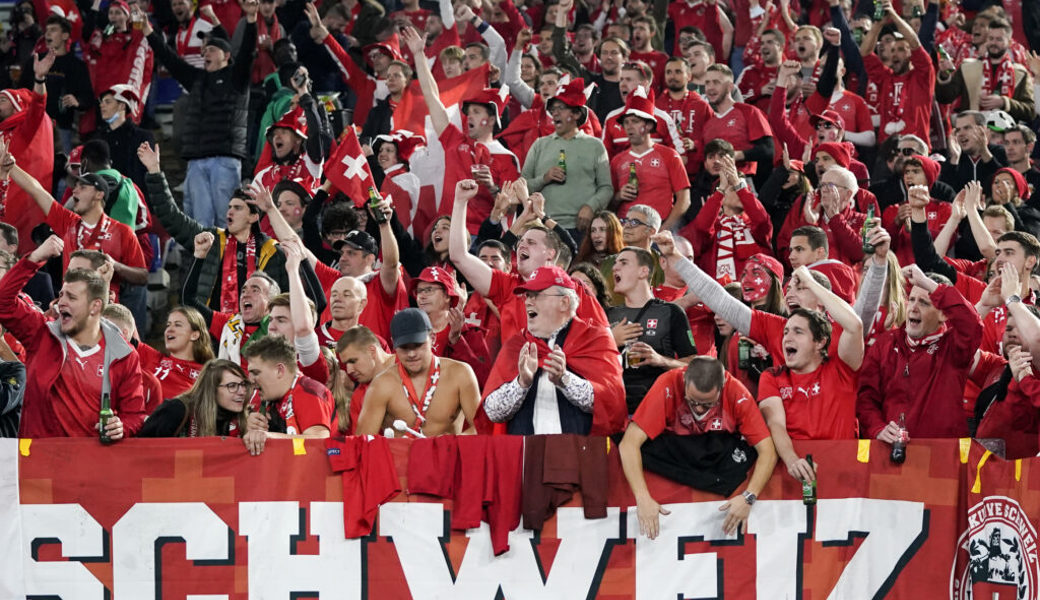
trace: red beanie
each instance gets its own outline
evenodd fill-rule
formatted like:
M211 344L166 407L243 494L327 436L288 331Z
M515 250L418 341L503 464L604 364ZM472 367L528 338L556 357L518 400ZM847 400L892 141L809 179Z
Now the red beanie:
M914 155L912 158L920 163L929 187L931 187L936 181L940 171L940 167L939 163L932 159L921 155Z
M1019 198L1024 201L1028 199L1029 195L1028 185L1023 175L1016 170L1008 167L999 169L995 174L994 178L1001 173L1008 173L1014 181L1017 189Z
M818 153L822 151L831 156L837 164L847 169L851 162L851 156L848 149L844 144L836 142L827 142L818 145L813 152L813 159L815 159Z

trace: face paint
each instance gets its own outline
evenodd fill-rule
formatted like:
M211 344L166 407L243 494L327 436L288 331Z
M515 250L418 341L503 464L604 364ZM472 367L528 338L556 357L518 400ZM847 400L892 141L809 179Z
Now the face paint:
M755 302L767 296L771 283L769 271L760 264L748 262L746 265L741 277L741 282L742 294L745 301L750 302Z
M488 119L482 119L480 123L482 127L483 126L485 126L489 123Z

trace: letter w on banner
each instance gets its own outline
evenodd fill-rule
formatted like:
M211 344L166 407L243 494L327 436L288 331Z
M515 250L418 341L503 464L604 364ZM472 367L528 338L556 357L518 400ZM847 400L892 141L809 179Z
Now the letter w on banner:
M349 126L345 129L343 138L333 154L325 164L324 169L326 177L332 181L336 188L352 199L356 207L362 207L367 200L368 187L376 188L374 179L353 126Z

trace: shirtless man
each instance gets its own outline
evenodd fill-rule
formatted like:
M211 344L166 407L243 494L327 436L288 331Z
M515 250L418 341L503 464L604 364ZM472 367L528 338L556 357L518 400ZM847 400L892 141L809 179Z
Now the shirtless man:
M383 351L383 343L369 328L358 325L345 330L336 345L336 352L345 371L354 386L349 407L349 423L340 423L341 427L345 425L348 433L354 433L368 387L376 377L396 365L396 356ZM365 289L363 285L358 285L361 290Z
M418 309L410 308L398 312L391 321L390 330L398 361L397 368L387 370L373 380L360 414L356 431L357 435L377 434L396 420L403 420L411 429L421 431L425 437L461 433L467 421L472 424L480 396L476 378L468 364L445 358L434 358L430 341L432 326L426 314Z

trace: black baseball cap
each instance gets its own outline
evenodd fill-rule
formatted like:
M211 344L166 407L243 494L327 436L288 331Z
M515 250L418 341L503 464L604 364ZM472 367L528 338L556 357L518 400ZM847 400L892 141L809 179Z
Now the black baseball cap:
M77 182L84 185L93 187L102 192L107 196L110 190L109 184L104 177L95 173L88 172L78 177Z
M343 240L336 241L333 245L333 250L340 253L345 245L362 251L368 254L378 255L378 246L374 238L366 232L358 230L354 230L349 232Z
M416 308L407 308L396 313L392 319L390 325L391 338L395 348L404 345L421 343L427 340L432 330L432 325L426 313Z

